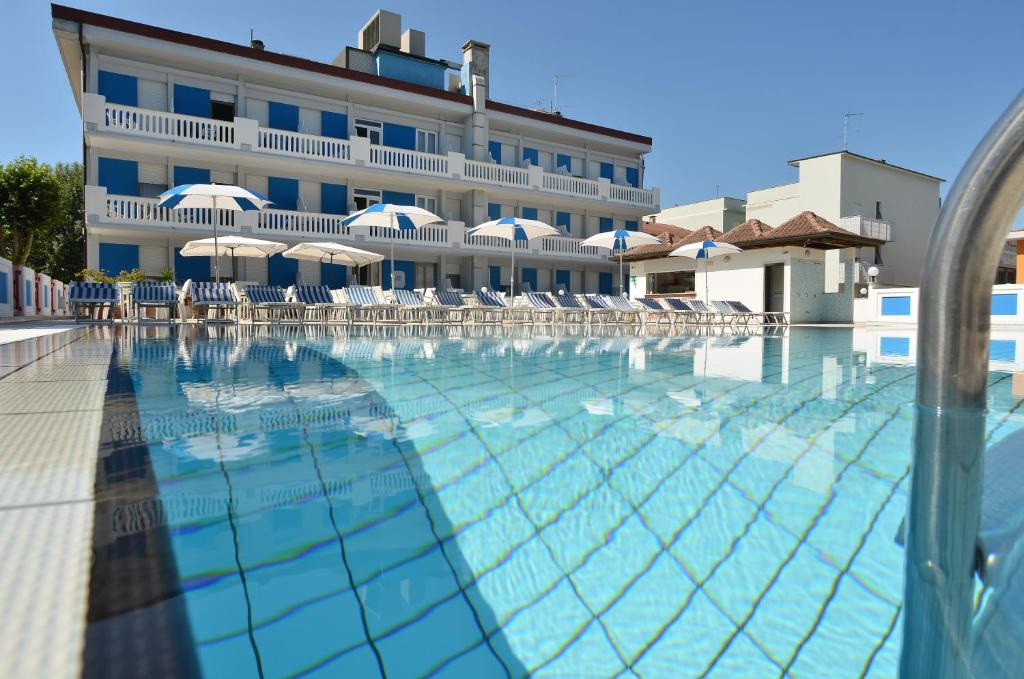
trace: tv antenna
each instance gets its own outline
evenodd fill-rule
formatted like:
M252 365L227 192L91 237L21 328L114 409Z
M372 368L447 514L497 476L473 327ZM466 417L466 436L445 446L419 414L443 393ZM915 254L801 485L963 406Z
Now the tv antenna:
M557 73L553 75L553 96L551 104L551 113L556 114L560 112L558 105L558 90L560 79L566 77L573 77L575 74L561 74Z
M863 116L863 113L852 113L848 112L843 114L844 121L843 122L843 149L844 151L848 150L848 132L849 122L851 118Z

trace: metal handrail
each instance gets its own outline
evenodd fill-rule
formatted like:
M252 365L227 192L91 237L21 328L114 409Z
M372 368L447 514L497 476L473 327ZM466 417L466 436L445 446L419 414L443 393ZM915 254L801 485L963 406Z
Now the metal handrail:
M958 679L971 676L970 663L976 545L980 523L992 284L1006 237L1024 202L1024 95L1023 91L981 141L951 188L932 237L922 277L918 341L918 369L912 470L905 572L904 626L900 676Z

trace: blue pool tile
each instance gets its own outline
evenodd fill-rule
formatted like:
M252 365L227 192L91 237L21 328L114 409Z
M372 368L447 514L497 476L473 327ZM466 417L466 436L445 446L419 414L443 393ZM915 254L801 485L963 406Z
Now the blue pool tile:
M563 580L557 587L534 605L526 609L505 625L505 634L514 653L530 671L554 657L567 644L582 634L585 626L593 620L570 588L569 583Z
M472 474L461 479L458 484L447 486L438 493L438 498L443 506L452 526L457 529L482 517L489 509L497 506L506 500L509 492L509 486L496 462L489 460Z
M496 508L490 513L479 521L468 525L456 536L446 541L452 551L457 553L471 573L480 573L498 566L510 556L511 552L530 540L535 535L535 529L514 501L510 499ZM462 579L465 583L470 577Z
M365 644L352 649L339 649L325 657L305 658L308 662L304 669L304 676L326 679L339 676L371 679L382 678L377 660L371 648Z
M196 649L197 657L203 676L215 677L222 676L258 676L256 657L249 639L247 635L241 635L217 644L198 645ZM190 616L195 615L190 609Z
M683 562L691 575L699 582L703 582L719 562L727 557L734 543L742 532L744 526L752 517L757 508L729 485L723 485L710 499L691 524L670 548L673 554Z
M431 531L430 523L422 505L416 503L405 510L371 527L344 536L349 565L356 583L361 583L373 576L430 552L438 551L438 544Z
M648 569L662 550L655 536L643 526L640 520L634 515L609 537L609 543L596 551L571 576L583 600L592 611L601 612L626 593L640 575ZM613 582L606 575L612 570L620 574Z
M779 665L774 661L745 634L737 635L715 663L707 676L728 679L736 677L775 677L781 674Z
M389 677L418 677L475 648L483 639L469 608L460 597L444 602L431 610L415 623L404 627L376 642L384 660L385 671Z
M670 621L676 612L693 593L694 584L669 554L661 553L652 565L602 617L610 629L613 640L628 661L632 662L650 639L654 638Z
M658 484L689 458L687 451L676 441L663 437L656 437L636 451L635 455L621 463L610 475L610 482L631 503L638 505L651 495Z
M536 525L544 525L554 520L560 514L569 509L602 481L603 476L594 464L581 455L576 454L538 482L519 494L524 509L532 522Z
M578 567L586 557L611 539L614 531L633 510L608 484L603 484L583 497L577 504L561 515L558 520L541 531L541 535L551 547L556 561L564 571L569 572Z
M873 518L881 509L890 489L883 484L877 483L862 469L855 465L848 468L834 489L834 497L824 513L808 534L808 541L831 558L836 564L845 565L852 558L854 551L867 532Z
M505 658L482 639L475 647L452 660L435 672L434 676L439 678L454 679L462 679L466 677L500 677L507 676L506 671L513 676L521 675L523 671L515 658Z
M552 561L547 548L539 539L533 538L515 551L497 567L479 577L471 590L473 601L486 601L493 620L504 625L511 619L523 616L529 617L531 609L547 596L566 582L563 571Z
M237 637L244 637L247 629L247 605L243 588L236 572L208 586L185 591L185 600L189 611L193 637L197 646L216 646L221 640L230 641Z
M905 516L907 499L904 494L896 493L883 508L873 529L866 539L863 547L853 560L850 573L863 587L890 602L902 601L905 549L896 543L896 537L901 523Z
M679 469L666 479L639 508L649 525L657 532L662 541L668 543L673 540L677 531L684 525L696 517L705 501L721 481L721 475L717 470L702 458L696 455L690 455ZM612 478L617 488L621 487L619 478Z
M531 674L534 677L565 677L594 678L611 676L625 667L599 623L595 622L590 624L580 637L567 646L562 653Z
M635 666L636 671L643 677L688 677L699 676L706 668L714 654L724 643L734 628L732 624L701 591L697 591L680 617L671 624L646 652Z

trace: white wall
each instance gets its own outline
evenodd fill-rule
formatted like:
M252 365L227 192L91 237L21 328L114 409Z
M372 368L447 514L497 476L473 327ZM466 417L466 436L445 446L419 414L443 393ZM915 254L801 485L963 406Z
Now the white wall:
M664 209L660 212L652 215L647 215L645 219L693 230L707 225L724 232L746 220L743 201L733 198L721 197L713 199L675 206Z
M800 185L796 183L747 192L746 219L756 218L772 227L777 226L800 212Z

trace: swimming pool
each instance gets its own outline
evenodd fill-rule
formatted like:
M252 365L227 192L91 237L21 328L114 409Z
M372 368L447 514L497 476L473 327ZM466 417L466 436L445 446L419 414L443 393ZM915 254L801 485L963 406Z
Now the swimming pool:
M86 658L95 663L132 662L132 655L155 654L180 672L216 676L633 676L895 676L899 649L903 551L894 540L905 506L915 371L888 337L857 337L852 329L794 328L737 334L651 335L462 328L414 334L327 329L147 328L121 338L109 377L122 407L109 428L134 445L113 445L102 477L135 489L108 512L113 534L93 568L95 602L106 570L134 568L135 598L91 619ZM990 373L990 437L994 440L1020 428L1011 373ZM124 589L124 573L108 576L109 590ZM129 629L132 643L103 644ZM133 622L110 632L116 618Z

